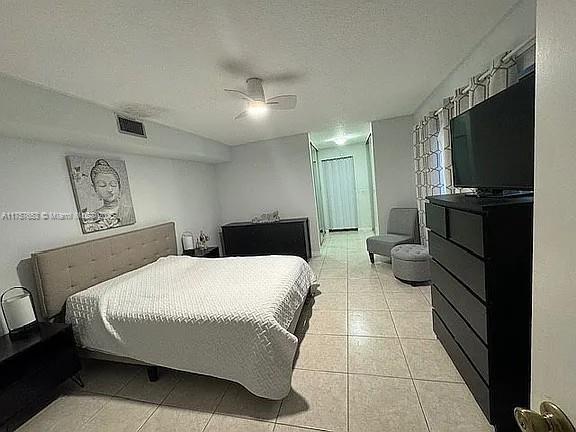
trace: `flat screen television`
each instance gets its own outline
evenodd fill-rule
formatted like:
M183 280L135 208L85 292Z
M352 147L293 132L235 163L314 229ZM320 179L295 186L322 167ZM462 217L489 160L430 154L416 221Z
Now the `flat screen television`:
M452 143L452 155L455 187L476 188L480 191L497 193L503 190L532 190L534 174L534 154L535 80L533 72L505 90L491 97L451 120L450 126Z

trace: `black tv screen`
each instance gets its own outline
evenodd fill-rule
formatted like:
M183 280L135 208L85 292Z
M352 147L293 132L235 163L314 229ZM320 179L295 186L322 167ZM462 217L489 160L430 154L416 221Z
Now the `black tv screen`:
M491 97L451 120L450 124L452 144L452 154L455 186L459 187L489 189L514 190L532 190L534 174L534 135L535 83L533 73L507 89Z

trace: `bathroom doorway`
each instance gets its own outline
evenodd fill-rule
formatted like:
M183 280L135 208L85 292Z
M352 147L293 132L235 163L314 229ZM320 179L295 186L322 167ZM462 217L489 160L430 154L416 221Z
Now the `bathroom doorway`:
M374 149L371 137L371 123L363 123L345 124L309 134L312 176L314 187L316 210L322 237L329 236L330 231L347 230L361 230L365 235L372 235L377 226L377 202L375 194L375 174Z
M322 159L322 171L325 187L327 214L329 231L358 230L358 218L355 175L354 170L354 160L352 156Z

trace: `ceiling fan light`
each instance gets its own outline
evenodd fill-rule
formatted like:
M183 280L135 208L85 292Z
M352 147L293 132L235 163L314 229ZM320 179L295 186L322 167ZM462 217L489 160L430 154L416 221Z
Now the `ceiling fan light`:
M264 116L269 112L269 108L266 104L265 102L259 101L250 101L248 104L247 110L246 110L249 115L254 118L259 118Z

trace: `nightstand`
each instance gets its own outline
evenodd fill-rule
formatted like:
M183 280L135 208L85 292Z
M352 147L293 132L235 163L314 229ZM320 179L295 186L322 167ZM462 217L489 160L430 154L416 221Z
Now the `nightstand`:
M183 251L183 255L194 257L209 258L216 258L220 257L219 248L215 246L211 246L204 249L198 248Z
M81 366L76 351L72 328L69 324L51 323L40 323L37 330L17 340L12 340L8 335L0 336L0 431L11 430L13 424L22 414L26 415L33 409L54 395L59 385L79 372Z

